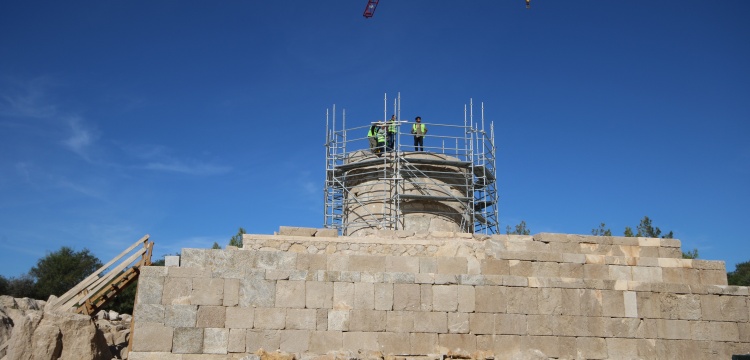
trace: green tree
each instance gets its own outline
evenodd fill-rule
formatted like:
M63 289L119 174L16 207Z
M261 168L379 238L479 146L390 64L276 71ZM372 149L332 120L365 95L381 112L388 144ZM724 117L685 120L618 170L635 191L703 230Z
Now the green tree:
M635 233L634 235L632 228L628 226L626 226L624 232L624 236L627 237L635 237Z
M737 264L735 271L730 272L726 275L728 275L728 284L738 286L750 286L750 261L741 263Z
M5 288L0 291L0 295L7 295L18 298L29 297L34 298L35 294L34 290L35 286L34 279L27 273L18 277L4 278L0 281L5 283L1 287L5 286Z
M511 227L510 226L506 226L506 234L523 235L528 235L530 234L530 230L528 229L526 224L524 220L522 220L519 224L515 225L515 230L511 231Z
M607 228L605 223L603 222L599 224L599 228L592 229L591 234L597 236L612 236L611 229Z
M640 237L658 238L662 231L657 227L652 227L652 220L648 216L644 216L637 227L637 236Z
M78 252L69 247L64 246L55 252L49 253L38 261L36 266L32 267L28 274L34 279L34 297L38 299L46 299L51 295L59 296L76 285L103 265L88 249L84 249Z
M231 238L228 245L230 246L234 246L240 248L244 247L243 246L242 235L246 234L246 230L242 227L239 227L238 233L231 237Z
M222 249L220 245L216 242L214 242L211 248L212 249Z
M685 259L697 259L699 255L698 253L698 249L697 248L693 248L695 249L686 252L682 252L682 258Z

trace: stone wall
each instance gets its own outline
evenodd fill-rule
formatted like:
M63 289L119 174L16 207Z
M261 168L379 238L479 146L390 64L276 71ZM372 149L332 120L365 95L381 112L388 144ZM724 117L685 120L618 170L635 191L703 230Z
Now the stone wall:
M325 354L350 354L421 355L460 354L477 358L648 359L722 358L750 352L750 298L747 287L727 286L724 262L681 259L680 241L671 239L600 237L557 234L476 236L446 232L418 234L394 231L373 231L362 237L325 237L331 232L282 227L277 235L245 235L242 250L183 249L180 267L148 267L140 274L131 359L243 359L260 350L293 353L298 358L315 358Z

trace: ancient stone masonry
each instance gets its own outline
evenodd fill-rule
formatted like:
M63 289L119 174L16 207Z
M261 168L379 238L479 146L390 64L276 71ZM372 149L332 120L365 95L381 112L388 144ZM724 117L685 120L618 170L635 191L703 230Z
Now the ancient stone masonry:
M282 227L277 235L244 235L244 249L217 250L183 249L179 267L145 267L140 276L130 359L251 359L260 349L294 354L297 358L334 358L336 354L428 355L459 354L480 358L513 359L730 359L732 355L750 353L750 313L748 287L727 286L724 262L681 259L680 241L669 239L582 236L561 234L539 234L532 236L498 235L489 236L447 232L422 233L372 230L360 237L337 237L334 231Z

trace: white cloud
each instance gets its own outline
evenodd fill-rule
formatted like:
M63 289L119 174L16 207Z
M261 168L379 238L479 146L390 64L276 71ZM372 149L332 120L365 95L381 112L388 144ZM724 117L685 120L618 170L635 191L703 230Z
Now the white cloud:
M232 169L230 167L210 164L202 163L185 164L178 160L174 160L170 162L154 162L146 164L143 168L150 170L181 173L195 175L214 175L223 174L228 172Z
M93 129L86 126L81 118L76 116L73 116L66 119L66 123L70 132L69 136L62 142L65 147L87 160L90 161L89 150L94 143L98 138L98 134Z

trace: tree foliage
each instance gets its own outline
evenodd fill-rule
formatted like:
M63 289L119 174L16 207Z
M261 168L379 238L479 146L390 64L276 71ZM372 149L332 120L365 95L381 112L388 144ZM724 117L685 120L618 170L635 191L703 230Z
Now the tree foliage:
M20 276L7 278L0 276L0 295L7 295L18 298L29 297L33 298L35 295L34 287L35 287L34 279L27 273Z
M76 252L70 247L63 246L60 250L48 254L37 262L36 266L32 267L29 273L34 280L34 294L37 299L46 299L51 295L59 296L76 285L103 265L99 259L92 254L86 249Z
M697 259L699 255L698 253L698 249L697 248L693 248L695 249L686 252L682 252L682 258L685 259Z
M635 233L634 235L632 228L626 225L623 236L624 235L626 237L635 237Z
M234 246L240 248L244 247L243 246L242 235L246 234L246 230L242 227L239 227L238 233L231 237L231 238L228 245L230 246Z
M521 235L529 235L530 233L530 229L528 229L526 224L524 220L522 220L519 224L515 225L515 230L511 231L511 227L510 226L506 226L506 234Z
M212 249L222 249L220 245L216 242L214 242L211 248Z
M611 230L605 226L607 225L603 222L600 224L598 228L592 229L591 233L595 236L612 236Z
M738 286L750 286L750 260L742 263L737 264L735 271L730 272L726 275L728 275L728 284Z

